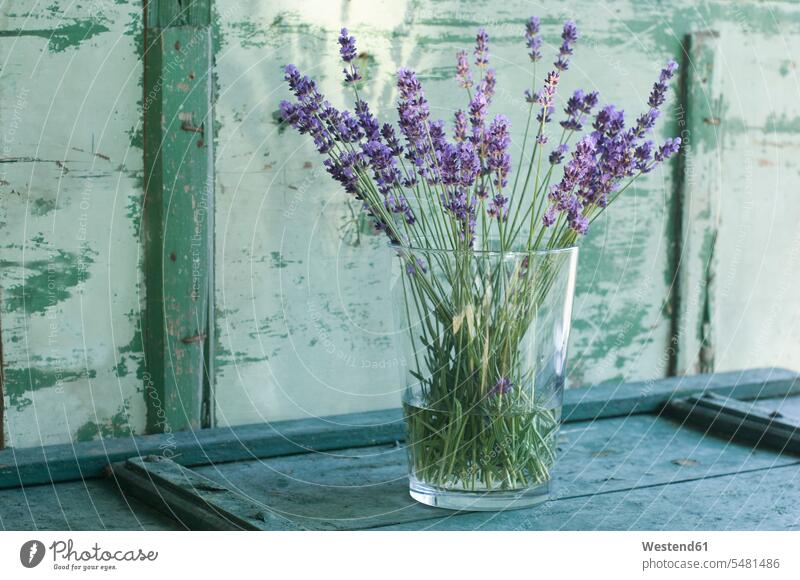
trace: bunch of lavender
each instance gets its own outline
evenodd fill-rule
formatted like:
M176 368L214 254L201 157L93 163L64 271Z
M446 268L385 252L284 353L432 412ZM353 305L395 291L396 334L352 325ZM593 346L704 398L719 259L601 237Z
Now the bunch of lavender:
M417 475L435 485L479 489L517 489L548 478L557 414L539 407L532 393L537 370L525 365L525 337L557 275L554 263L531 258L539 252L573 246L599 214L635 180L677 152L681 139L669 139L657 146L649 139L677 66L673 60L666 64L651 91L645 111L628 127L622 110L610 104L600 107L599 93L577 90L565 99L562 120L555 122L561 75L568 70L579 35L573 21L564 24L557 56L538 87L537 68L543 60L539 18L527 20L523 36L531 63L534 86L525 92L529 112L517 164L512 168L510 123L506 115L488 115L496 90L496 72L490 65L489 36L483 28L478 32L472 57L464 50L456 56L456 81L469 102L455 113L449 132L443 120L433 120L423 88L414 72L402 67L397 73L397 126L379 122L358 92L359 74L355 39L343 28L339 39L344 81L354 89L354 111L336 109L319 91L314 81L289 64L284 74L295 100L281 102L282 120L312 138L330 175L360 202L378 230L384 232L404 262L406 310L422 321L409 337L417 346L415 378L421 384L424 401L406 406L411 440L425 441L423 452L412 454ZM522 260L493 262L480 258L495 251L520 254ZM487 426L485 416L496 417Z

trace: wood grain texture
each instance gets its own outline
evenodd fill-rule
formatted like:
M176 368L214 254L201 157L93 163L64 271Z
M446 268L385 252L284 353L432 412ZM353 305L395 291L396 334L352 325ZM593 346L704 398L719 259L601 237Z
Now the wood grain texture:
M200 26L209 25L211 20L211 12L212 0L145 0L145 11L147 28L160 28L189 25Z
M145 241L145 322L143 330L146 359L146 373L143 378L148 403L147 426L149 432L166 432L201 427L204 393L208 393L207 383L206 344L209 339L211 250L213 229L209 217L213 209L213 123L211 99L211 36L208 27L182 26L146 30L144 148L146 197L144 207Z
M293 456L289 457L196 467L192 470L268 509L273 510L308 528L363 529L410 522L425 528L427 520L450 516L453 512L422 506L409 497L405 448L390 445ZM649 415L567 424L559 436L559 459L553 473L552 497L559 501L690 481L786 465L800 465L798 457L779 455L771 451L753 451L749 446L732 444L699 431L681 428L681 423Z
M123 498L113 481L105 480L86 481L34 486L23 489L0 490L0 530L6 531L17 530L151 530L155 531L181 529L175 521L134 498Z
M317 451L322 452L353 447L391 443L404 439L404 426L400 410L387 410L373 412L155 435L111 438L92 442L0 451L0 489L4 488L101 476L106 465L139 455L162 455L187 466L280 456ZM799 390L798 373L777 369L756 370L690 377L678 377L651 382L631 383L605 389L587 388L568 390L565 395L564 420L570 422L656 412L671 398L710 392L741 399L776 398L780 401Z
M763 469L752 472L595 495L552 501L533 509L485 514L458 514L421 525L409 524L387 527L387 530L496 530L518 531L539 530L596 530L619 531L630 530L697 531L768 531L792 531L800 529L800 512L797 508L797 499L800 492L800 466L794 465Z
M126 496L136 497L176 520L179 524L193 530L295 530L300 529L289 520L208 479L161 456L149 456L141 458L135 458L113 466L112 477Z
M678 119L682 141L678 167L679 176L676 184L674 253L673 257L676 271L672 305L671 374L689 374L714 372L715 324L716 320L714 278L718 269L714 251L720 224L720 205L722 180L722 104L721 41L719 32L710 30L693 33L687 36L682 63L682 96Z
M3 2L0 6L0 183L0 273L6 445L20 447L88 440L145 431L145 398L141 379L143 354L140 331L141 263L140 225L143 194L141 128L142 104L142 3L138 0L78 3L67 0L47 2Z

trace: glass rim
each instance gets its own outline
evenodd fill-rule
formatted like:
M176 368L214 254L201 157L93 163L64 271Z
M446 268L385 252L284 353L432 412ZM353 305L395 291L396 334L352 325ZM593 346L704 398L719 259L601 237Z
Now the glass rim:
M487 250L430 248L393 243L387 244L391 249L452 255L465 254L469 253L481 256L542 256L577 253L579 246L577 245L566 246L557 248L532 250Z

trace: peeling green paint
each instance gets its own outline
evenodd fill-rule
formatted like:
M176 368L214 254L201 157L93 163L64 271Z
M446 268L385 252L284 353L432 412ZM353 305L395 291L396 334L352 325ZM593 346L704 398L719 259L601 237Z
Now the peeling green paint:
M79 255L58 248L50 259L39 259L22 262L4 260L0 261L3 268L21 268L23 272L23 280L8 287L5 293L5 308L10 311L24 311L27 315L44 313L48 309L68 299L74 290L86 279L88 266L93 262L93 256L97 252L86 247Z
M133 431L129 422L129 413L126 405L117 413L99 424L93 421L88 421L76 430L75 440L79 442L93 441L102 438L126 436L133 434Z
M31 366L27 368L8 368L4 369L5 378L4 389L11 405L19 412L33 402L30 397L30 393L37 390L63 387L65 384L94 378L98 375L95 370L88 370L62 369L58 368L59 361L46 361L47 367Z
M73 20L71 24L65 24L57 28L49 29L0 30L0 37L40 37L47 40L49 50L53 52L62 52L71 47L77 47L85 41L101 33L109 32L109 28L97 19L86 18Z

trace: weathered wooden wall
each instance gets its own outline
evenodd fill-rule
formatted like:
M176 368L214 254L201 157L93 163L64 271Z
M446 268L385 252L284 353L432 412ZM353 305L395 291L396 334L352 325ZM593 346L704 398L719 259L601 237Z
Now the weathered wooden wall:
M55 0L47 3L16 1L0 2L0 250L1 323L2 327L6 444L16 446L90 439L144 429L145 405L140 371L142 346L139 332L140 222L143 183L141 136L142 111L141 2L102 0L79 2Z
M639 182L595 227L583 246L571 352L570 384L663 377L666 373L776 365L800 368L800 332L797 324L800 248L798 192L800 7L791 2L653 2L646 0L564 3L409 0L290 0L218 2L214 6L216 141L215 157L216 419L222 425L391 407L399 400L397 375L403 364L393 347L388 286L389 252L326 175L310 143L275 122L278 102L287 95L280 68L289 61L318 78L329 99L340 105L350 98L341 83L335 35L343 24L358 36L366 95L379 114L393 118L394 70L403 64L417 69L437 115L449 118L454 109L453 53L470 46L477 26L487 26L500 83L494 109L510 115L518 137L524 108L520 94L529 84L521 35L524 19L532 12L542 16L547 49L553 50L564 18L575 18L583 33L561 95L580 85L624 106L631 117L640 111L660 64L671 56L681 61L687 35L714 30L718 35L693 35L685 75L691 108L672 91L659 136L683 132L688 144L683 173L671 166ZM96 0L82 3L53 0L48 6L13 0L0 3L0 261L2 351L7 444L21 446L144 431L147 391L142 387L141 284L143 13L141 0Z

